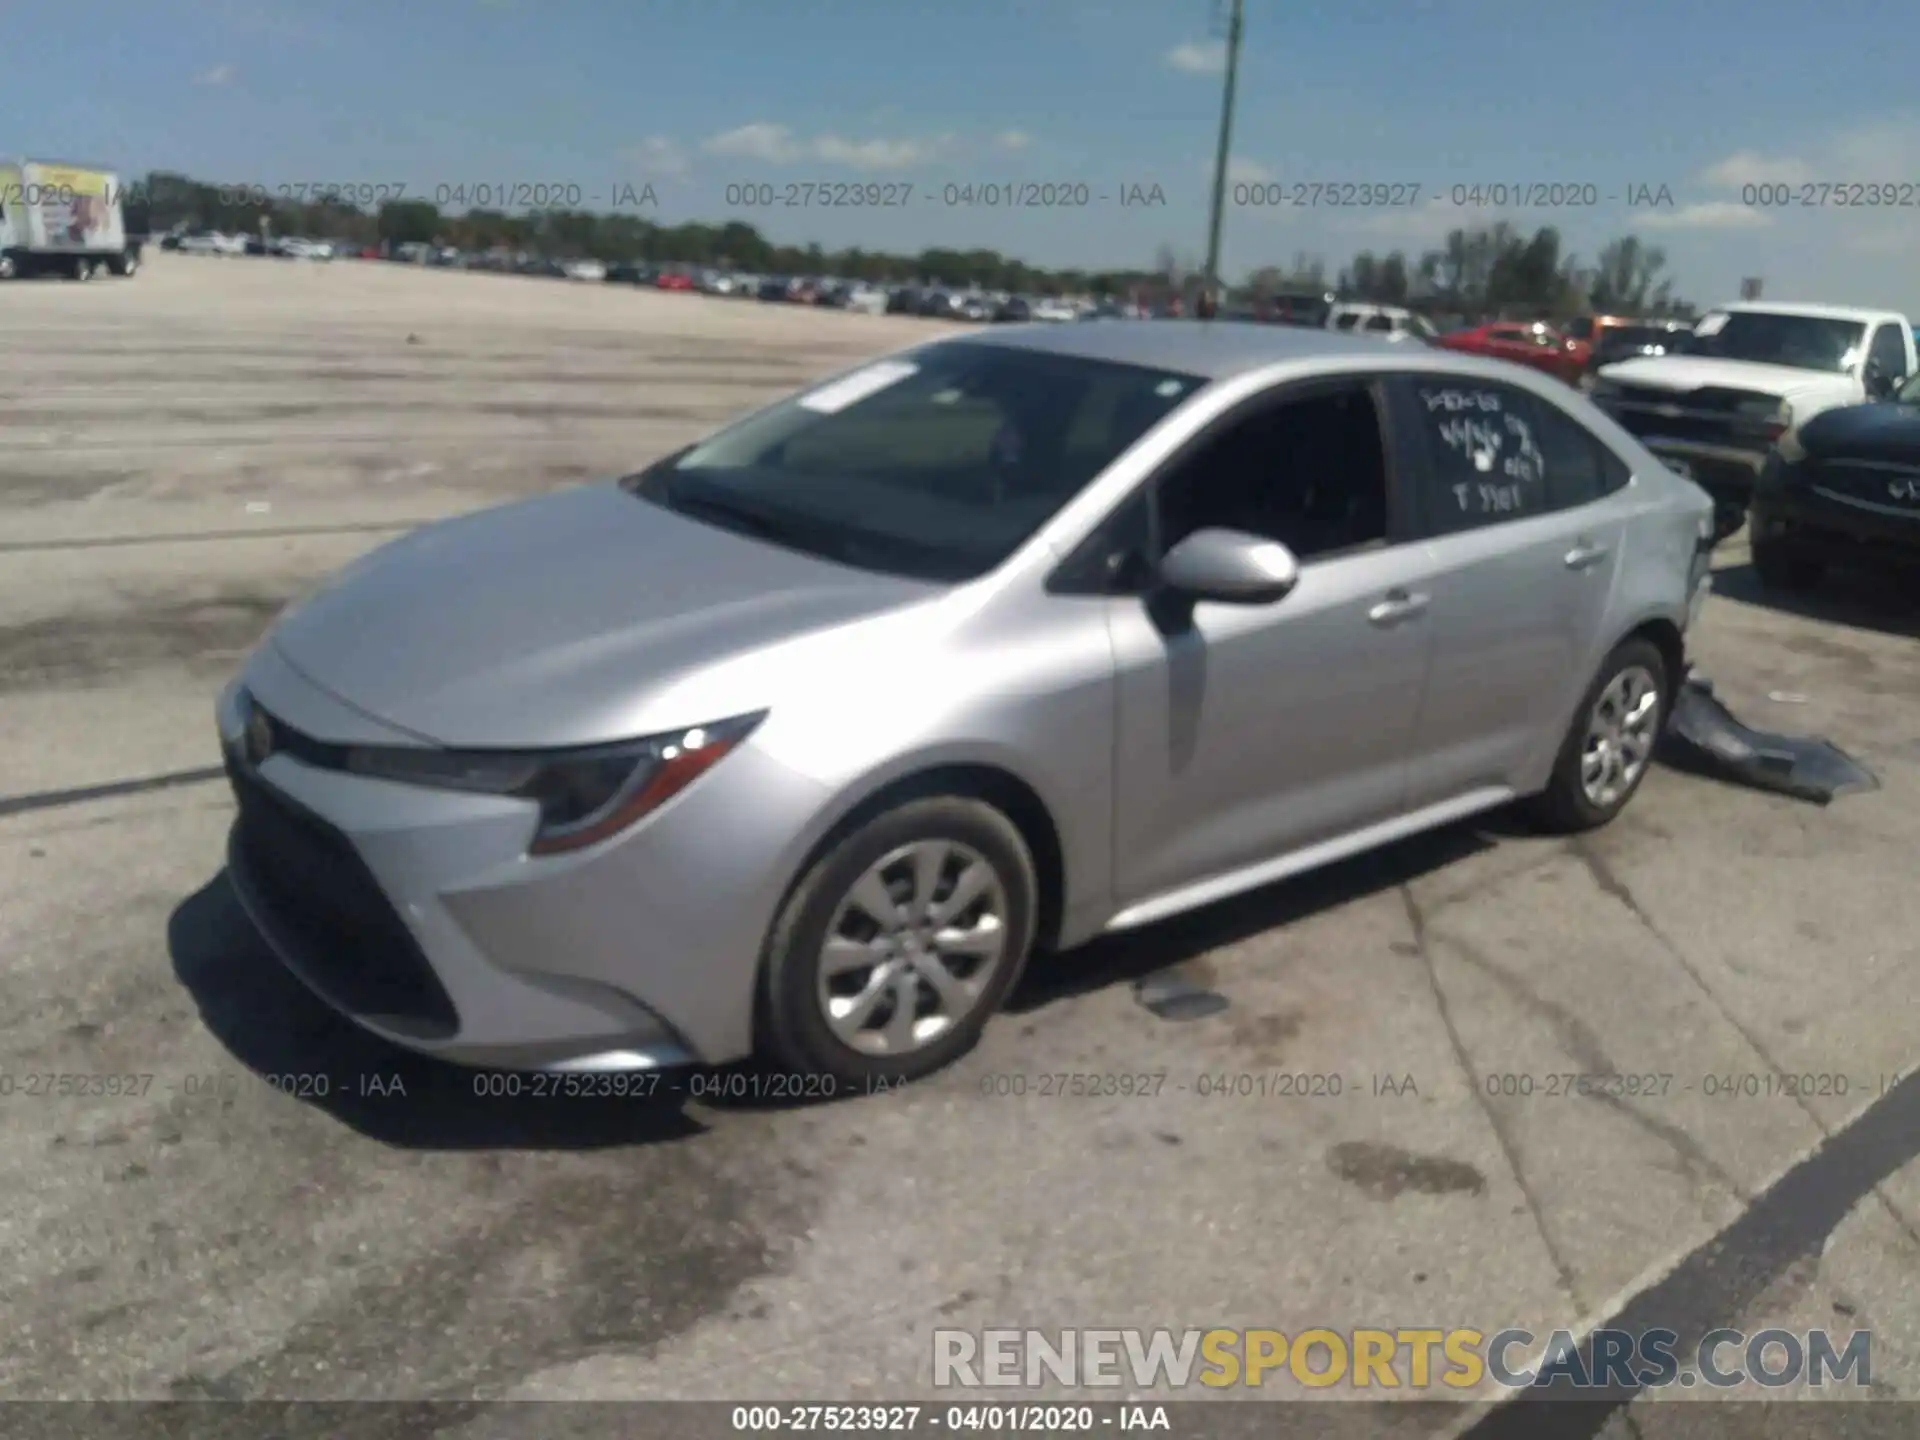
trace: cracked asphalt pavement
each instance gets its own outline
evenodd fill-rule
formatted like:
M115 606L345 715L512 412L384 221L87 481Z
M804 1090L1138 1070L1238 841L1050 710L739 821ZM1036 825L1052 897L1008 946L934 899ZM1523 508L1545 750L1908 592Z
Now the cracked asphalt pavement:
M430 518L636 466L774 394L925 333L924 323L509 277L164 256L131 283L9 286L3 299L20 335L0 366L0 1062L0 1247L8 1256L0 1393L9 1398L877 1398L927 1395L935 1327L1442 1325L1547 1330L1605 1323L1871 1328L1876 1394L1920 1394L1920 1104L1896 1083L1916 1055L1910 998L1920 986L1920 626L1909 603L1867 577L1789 612L1761 597L1737 543L1724 555L1696 657L1738 714L1758 725L1827 734L1876 771L1883 788L1820 808L1662 768L1615 826L1576 843L1539 838L1496 815L1051 961L952 1072L893 1093L797 1107L694 1092L683 1076L643 1100L583 1102L481 1095L473 1076L394 1053L326 1013L267 958L221 875L230 803L217 775L212 696L281 606L377 541ZM1635 1096L1551 1094L1571 1074L1655 1077ZM1131 1096L1060 1093L1059 1075L1159 1077Z

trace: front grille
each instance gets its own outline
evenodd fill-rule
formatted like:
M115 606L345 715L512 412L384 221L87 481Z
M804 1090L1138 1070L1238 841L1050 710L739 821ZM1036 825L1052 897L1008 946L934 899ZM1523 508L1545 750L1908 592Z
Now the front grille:
M1810 467L1809 480L1815 489L1835 499L1894 515L1910 515L1920 521L1920 468L1844 461L1827 461Z
M1704 489L1711 491L1737 490L1748 491L1754 487L1757 473L1754 467L1737 461L1689 455L1682 457L1694 481Z
M229 754L226 765L238 807L236 844L257 896L300 942L299 960L310 981L350 1014L392 1021L427 1038L444 1038L458 1031L458 1015L416 941L344 834L268 786Z
M1604 398L1603 407L1627 430L1638 437L1661 437L1704 444L1753 449L1760 454L1766 447L1753 419L1736 414L1742 405L1752 402L1776 403L1776 397L1758 393L1711 387L1684 393L1624 385Z

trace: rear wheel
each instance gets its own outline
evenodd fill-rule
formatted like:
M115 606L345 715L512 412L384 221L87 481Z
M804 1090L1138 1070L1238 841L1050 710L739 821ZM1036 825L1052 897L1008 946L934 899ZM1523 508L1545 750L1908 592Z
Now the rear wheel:
M998 810L973 798L941 797L910 802L870 820L827 852L797 885L771 932L762 978L760 1030L769 1059L800 1073L830 1077L849 1088L918 1078L942 1068L970 1049L1019 976L1034 939L1038 886L1032 856L1016 827Z
M82 282L91 280L94 276L95 266L91 259L84 257L76 257L71 263L69 274L73 280Z
M17 267L13 256L6 254L0 254L0 280L6 280L14 278L17 272Z
M1810 589L1821 580L1825 568L1822 562L1809 554L1795 542L1790 532L1773 532L1764 537L1756 535L1752 541L1751 558L1755 573L1765 588L1793 593Z
M1638 789L1648 769L1671 703L1671 681L1664 656L1649 640L1634 638L1622 643L1608 657L1582 701L1557 758L1548 787L1531 801L1532 814L1545 828L1568 834L1600 827L1618 815Z

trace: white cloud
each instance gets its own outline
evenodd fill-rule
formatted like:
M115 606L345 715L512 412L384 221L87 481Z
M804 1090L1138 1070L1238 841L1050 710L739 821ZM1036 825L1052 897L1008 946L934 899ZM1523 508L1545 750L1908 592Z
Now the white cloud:
M1751 151L1743 151L1729 156L1709 167L1702 173L1701 179L1706 183L1720 188L1736 190L1748 185L1771 184L1801 185L1814 177L1814 167L1805 160L1795 157L1767 157Z
M951 148L951 136L928 139L888 138L853 139L831 134L810 138L796 136L789 127L764 122L746 125L709 138L702 147L707 153L777 165L787 165L809 161L864 170L907 169L934 160Z
M996 146L1003 150L1013 152L1024 150L1030 146L1033 137L1019 130L1009 130L1000 133L995 139Z
M1772 219L1765 211L1734 201L1710 201L1684 205L1672 210L1647 210L1634 216L1630 223L1634 228L1648 230L1725 230L1765 228L1773 224Z
M1181 72L1197 74L1219 73L1225 69L1226 47L1222 41L1190 41L1176 45L1166 52L1163 58L1166 65Z
M787 127L768 123L753 123L710 137L702 147L710 153L737 158L752 159L775 164L790 163L803 157L804 152Z
M648 178L678 179L685 176L690 168L688 159L679 145L669 137L655 135L644 138L629 150L629 158Z
M222 62L194 76L194 81L197 85L213 87L222 86L230 82L234 76L234 66Z
M1229 158L1227 170L1229 183L1262 184L1275 179L1273 171L1253 160L1238 156ZM1207 165L1208 173L1212 172L1213 162L1209 161Z

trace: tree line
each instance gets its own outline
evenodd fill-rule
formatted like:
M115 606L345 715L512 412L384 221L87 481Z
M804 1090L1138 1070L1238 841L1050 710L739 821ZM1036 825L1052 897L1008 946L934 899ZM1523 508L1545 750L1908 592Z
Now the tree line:
M171 172L155 172L127 188L127 225L132 233L202 230L299 236L362 247L430 244L470 251L507 250L561 259L724 267L759 273L833 275L885 284L922 282L1026 293L1089 293L1157 299L1198 294L1198 269L1164 246L1150 267L1124 270L1051 269L991 250L933 247L912 255L778 243L743 221L665 225L630 211L443 209L428 200L403 198L358 205L345 197L279 198L258 187L218 185ZM1289 264L1258 267L1232 287L1228 300L1245 303L1283 292L1333 293L1344 299L1398 305L1448 317L1553 318L1583 311L1686 318L1697 312L1674 294L1663 251L1628 236L1609 241L1590 263L1565 251L1560 233L1549 225L1528 234L1506 222L1454 229L1439 246L1422 254L1361 252L1335 272L1319 256L1299 254Z

